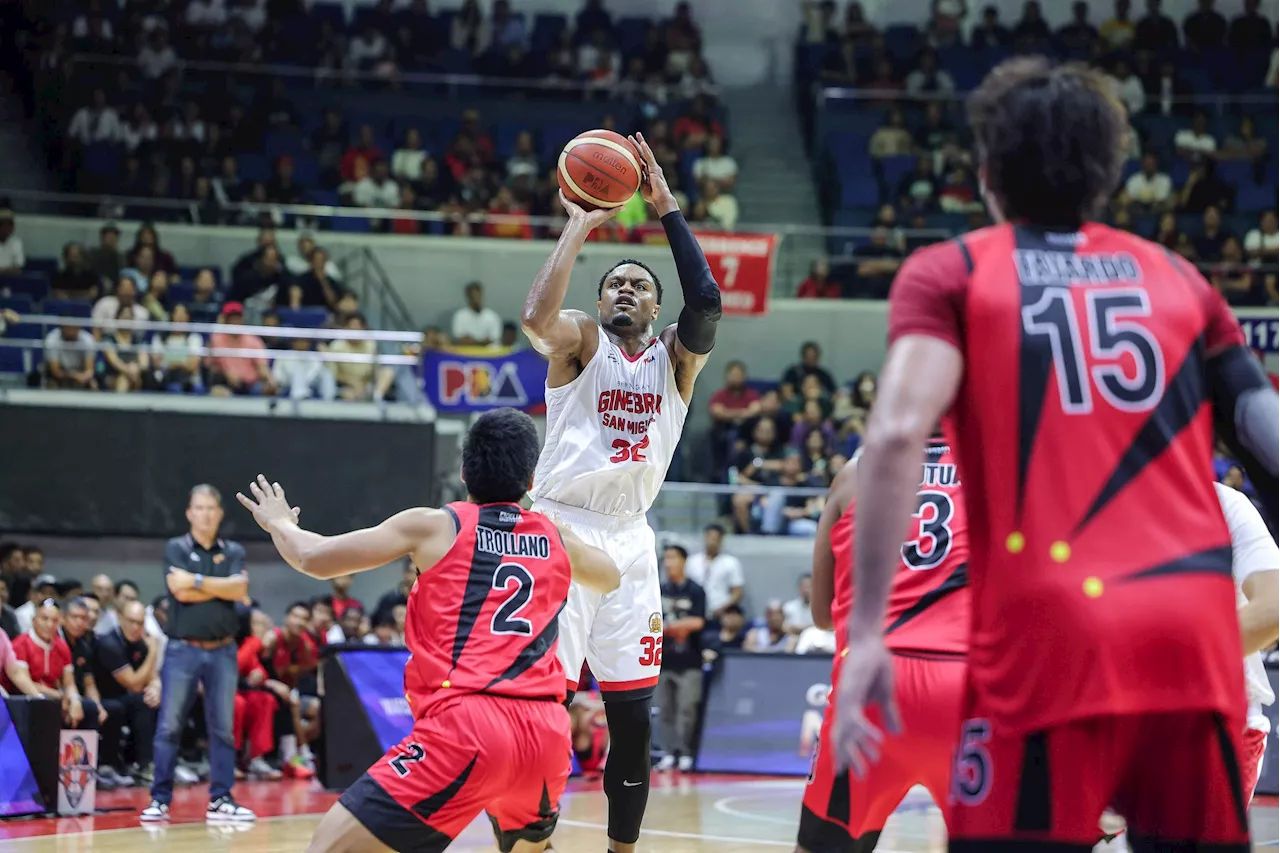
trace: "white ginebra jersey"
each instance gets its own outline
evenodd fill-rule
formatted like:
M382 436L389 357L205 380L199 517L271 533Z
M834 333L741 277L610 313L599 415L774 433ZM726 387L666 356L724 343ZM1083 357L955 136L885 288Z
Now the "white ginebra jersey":
M608 515L627 517L646 513L658 495L682 432L688 410L677 389L671 355L659 337L634 358L628 356L598 327L598 351L573 382L546 390L547 422L546 436L530 494L535 500L544 499Z
M1244 580L1253 573L1280 569L1280 550L1272 539L1263 520L1247 497L1234 489L1215 482L1215 488L1231 534L1233 575L1236 584L1238 608L1248 603L1241 588ZM1256 652L1245 657L1246 690L1249 702L1248 726L1268 732L1271 725L1261 711L1261 705L1271 705L1275 700L1260 654Z

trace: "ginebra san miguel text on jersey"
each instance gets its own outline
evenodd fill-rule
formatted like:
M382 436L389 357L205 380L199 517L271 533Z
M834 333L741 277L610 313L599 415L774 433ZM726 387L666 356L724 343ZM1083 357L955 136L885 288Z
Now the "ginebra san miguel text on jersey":
M625 516L643 515L655 500L681 435L688 408L677 390L670 353L658 337L634 357L627 355L599 329L599 350L577 378L562 387L547 389L547 433L544 449L536 471L531 496L610 515Z

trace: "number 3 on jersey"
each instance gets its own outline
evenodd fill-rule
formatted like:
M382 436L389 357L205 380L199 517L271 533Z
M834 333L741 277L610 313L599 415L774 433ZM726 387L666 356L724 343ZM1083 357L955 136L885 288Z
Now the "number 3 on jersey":
M902 560L909 569L922 571L936 568L945 561L952 548L953 536L949 523L954 514L954 504L949 494L941 491L920 491L918 495L918 507L912 518L918 523L918 535L901 546Z

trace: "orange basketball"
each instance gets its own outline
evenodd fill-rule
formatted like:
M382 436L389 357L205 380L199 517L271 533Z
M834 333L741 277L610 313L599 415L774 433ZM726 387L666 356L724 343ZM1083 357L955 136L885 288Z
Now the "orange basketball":
M559 185L567 197L587 209L620 207L638 191L641 180L641 156L635 146L625 137L615 132L606 130L592 130L577 136L566 145L559 157L557 173Z

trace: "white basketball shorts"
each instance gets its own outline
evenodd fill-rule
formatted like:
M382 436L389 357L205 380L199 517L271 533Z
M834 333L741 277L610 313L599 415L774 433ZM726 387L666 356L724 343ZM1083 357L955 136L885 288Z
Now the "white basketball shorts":
M572 583L565 608L560 615L558 656L565 670L569 691L576 691L584 659L598 682L604 699L622 700L652 697L659 677L663 639L662 612L655 535L643 517L619 518L540 499L531 508L566 526L588 544L602 549L611 556L622 574L620 588L604 596Z

